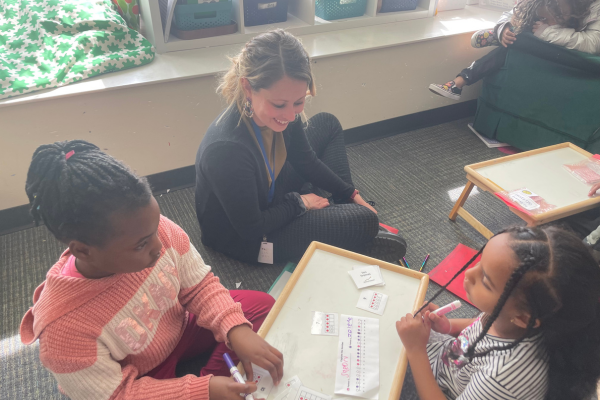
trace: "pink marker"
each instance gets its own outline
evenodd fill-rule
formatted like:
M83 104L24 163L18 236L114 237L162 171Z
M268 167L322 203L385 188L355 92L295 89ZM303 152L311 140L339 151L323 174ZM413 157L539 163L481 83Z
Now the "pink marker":
M440 317L461 307L462 303L458 300L455 301L440 308L439 308L431 313L435 314Z

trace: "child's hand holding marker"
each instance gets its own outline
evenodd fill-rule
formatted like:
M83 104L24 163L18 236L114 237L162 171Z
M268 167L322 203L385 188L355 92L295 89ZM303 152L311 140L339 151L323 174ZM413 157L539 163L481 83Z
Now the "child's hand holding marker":
M431 327L431 323L428 317L429 311L425 311L416 315L416 319L411 313L407 314L398 321L396 323L397 332L408 354L415 354L421 351L426 351L426 346L429 339Z
M429 311L429 319L431 323L431 328L435 331L439 333L445 334L449 334L452 328L451 324L449 320L445 315L445 314L458 308L460 308L461 304L458 300L440 308L438 305L431 303L428 306L424 311Z
M232 348L240 360L246 372L247 379L253 380L252 362L253 363L269 372L275 385L279 384L283 376L283 355L252 330L248 325L241 325L233 328L229 331L228 336Z
M240 383L236 382L232 377L214 376L209 380L209 398L216 400L242 400L239 393L254 393L257 389L256 384L252 382Z

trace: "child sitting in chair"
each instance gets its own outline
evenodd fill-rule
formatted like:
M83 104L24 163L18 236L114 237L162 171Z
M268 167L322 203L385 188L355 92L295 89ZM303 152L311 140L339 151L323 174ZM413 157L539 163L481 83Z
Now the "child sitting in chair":
M531 31L537 37L548 42L571 49L593 54L600 55L600 0L595 1L591 0L521 0L513 10L504 13L493 30L481 30L475 33L471 40L472 46L476 48L502 45L478 60L474 61L469 67L462 70L455 79L443 84L431 84L428 89L434 93L455 100L460 100L463 86L470 85L499 70L504 64L507 52L507 47L515 42L519 33Z

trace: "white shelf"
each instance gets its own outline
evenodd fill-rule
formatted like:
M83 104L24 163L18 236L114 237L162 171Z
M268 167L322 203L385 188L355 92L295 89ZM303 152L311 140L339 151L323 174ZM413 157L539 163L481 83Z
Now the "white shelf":
M345 30L335 30L325 33L308 34L301 37L304 46L313 60L391 47L417 43L459 35L470 35L479 29L491 29L500 17L503 10L477 6L468 6L464 9L440 12L435 18L424 18ZM225 72L231 65L227 57L238 53L243 43L238 37L234 43L224 46L206 47L185 51L176 51L157 55L152 63L137 68L102 75L62 87L46 89L0 101L0 108L42 101L52 100L74 96L181 80L211 76ZM146 31L154 32L145 25Z
M244 43L256 35L273 29L280 28L284 29L295 35L303 35L391 23L400 21L432 17L435 0L420 0L416 10L390 13L377 13L377 0L368 0L365 15L354 18L327 21L315 16L315 0L289 0L288 18L286 22L248 27L244 26L243 0L233 0L233 18L238 22L238 33L193 40L182 40L170 35L169 41L165 43L160 14L160 10L155 0L140 0L141 15L143 20L143 34L152 42L158 53L162 53Z

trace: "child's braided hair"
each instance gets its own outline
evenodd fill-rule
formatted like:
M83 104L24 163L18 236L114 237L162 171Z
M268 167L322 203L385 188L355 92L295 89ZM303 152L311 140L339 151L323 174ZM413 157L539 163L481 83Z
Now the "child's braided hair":
M82 140L73 140L44 145L37 148L33 155L26 182L26 190L31 206L30 211L37 226L41 220L54 236L64 243L74 239L87 244L101 246L112 232L108 218L111 213L121 210L133 210L148 204L152 194L146 179L138 176L122 163L99 150L97 146Z
M516 227L500 232L510 235L509 244L520 263L512 273L493 311L483 321L483 330L477 339L470 345L467 354L470 359L483 356L494 351L504 351L515 347L523 340L533 334L536 320L540 321L539 332L543 333L544 342L550 358L548 399L571 399L575 400L588 398L595 390L600 374L600 308L598 304L600 296L600 269L588 250L579 238L568 232L556 227L547 226L534 228ZM511 296L516 296L519 306L531 315L524 335L510 344L497 347L475 354L476 345L483 339ZM466 265L418 311L423 310L432 301L482 253L483 247Z
M515 7L513 16L511 22L515 29L516 34L523 32L531 32L534 23L540 19L537 13L540 9L546 8L550 14L554 17L559 24L565 27L577 29L582 29L582 22L589 13L590 5L596 0L567 0L571 7L571 11L569 15L563 15L558 0L520 0Z

